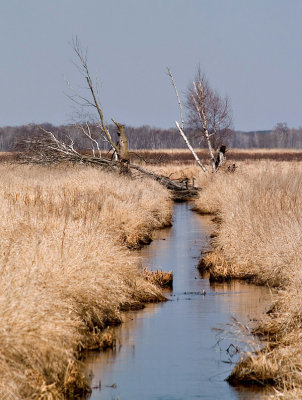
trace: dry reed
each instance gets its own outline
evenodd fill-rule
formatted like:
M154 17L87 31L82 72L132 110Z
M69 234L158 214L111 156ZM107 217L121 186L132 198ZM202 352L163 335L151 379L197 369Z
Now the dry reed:
M146 266L144 269L144 276L149 282L153 283L162 288L172 288L173 284L173 272L171 271L166 272L158 269L154 271L149 270Z
M221 173L204 178L202 182L204 188L195 203L196 208L202 212L216 213L219 222L216 236L214 240L214 251L205 256L202 263L204 268L210 268L212 279L238 278L251 279L255 282L278 288L272 308L265 318L260 321L254 332L264 339L264 349L253 354L247 354L234 369L229 378L234 383L238 382L271 383L277 388L276 397L289 399L302 397L302 255L301 251L302 241L302 183L301 166L297 163L286 163L263 162L256 164L245 164L234 174Z
M62 166L58 167L17 166L1 164L0 169L0 262L1 266L0 285L0 316L1 320L0 339L1 344L0 355L0 398L11 399L62 399L69 395L73 399L79 392L88 390L87 380L80 371L78 359L82 349L110 345L110 336L104 337L103 327L121 322L120 311L140 307L143 302L163 300L160 289L146 280L136 255L128 249L150 240L153 230L171 223L171 201L166 190L155 182L147 180L136 181L101 171L94 168Z

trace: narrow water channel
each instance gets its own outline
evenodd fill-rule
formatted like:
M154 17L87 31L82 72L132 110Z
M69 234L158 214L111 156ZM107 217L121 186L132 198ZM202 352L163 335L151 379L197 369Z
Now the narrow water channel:
M126 313L124 323L116 328L117 342L116 349L89 355L86 368L93 373L92 384L93 389L90 400L170 400L215 399L227 400L242 399L257 400L263 398L263 392L255 389L233 388L225 380L236 362L235 347L245 346L224 329L233 316L244 323L264 312L269 303L270 295L265 288L255 286L235 281L227 284L210 284L207 278L201 278L196 267L201 250L209 247L209 234L213 228L210 217L204 217L192 212L188 203L175 204L173 228L159 231L156 238L150 245L143 248L140 252L144 264L154 269L159 267L165 270L173 270L174 276L173 291L166 294L170 301L165 303L148 305L144 310ZM202 295L204 289L206 294Z

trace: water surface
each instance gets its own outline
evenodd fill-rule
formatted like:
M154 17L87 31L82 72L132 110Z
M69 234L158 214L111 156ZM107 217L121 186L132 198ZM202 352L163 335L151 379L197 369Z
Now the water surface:
M191 211L189 203L175 204L173 227L157 233L157 237L151 244L140 251L143 265L166 270L173 270L174 276L173 291L166 294L170 301L165 303L148 305L144 310L126 313L124 323L115 329L118 340L116 349L89 355L86 367L93 372L92 386L95 387L89 400L148 400L233 399L261 399L263 393L257 389L233 388L225 380L238 358L237 349L242 349L249 345L237 340L226 324L230 323L233 317L245 324L263 312L269 303L270 295L267 289L236 281L229 283L210 285L208 279L201 278L196 267L201 250L206 250L209 246L209 234L213 228L210 217L203 217ZM201 293L206 290L206 296Z

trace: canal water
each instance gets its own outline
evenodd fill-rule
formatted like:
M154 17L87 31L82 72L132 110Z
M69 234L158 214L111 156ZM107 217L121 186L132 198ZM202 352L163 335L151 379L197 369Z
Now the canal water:
M264 396L264 392L258 388L236 388L229 385L225 379L231 371L241 352L249 346L249 338L235 335L230 324L235 319L243 324L247 324L264 312L270 303L270 293L264 288L237 281L220 284L211 284L206 277L201 277L196 267L201 251L209 250L209 236L213 228L211 217L199 215L191 211L188 203L175 204L173 227L159 231L154 241L140 251L143 266L148 266L152 269L161 268L165 270L173 270L174 278L173 291L166 292L169 302L147 305L144 310L125 313L125 322L115 329L117 344L115 349L89 355L86 362L87 370L91 372L93 390L90 400L187 400L195 399L258 400Z

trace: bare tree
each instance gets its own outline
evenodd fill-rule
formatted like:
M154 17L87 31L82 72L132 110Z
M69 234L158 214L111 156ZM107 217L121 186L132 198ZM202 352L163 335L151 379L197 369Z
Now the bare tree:
M103 110L98 95L98 89L92 80L87 63L87 54L82 51L79 41L75 39L72 44L73 49L78 57L79 63L78 68L86 80L89 97L83 96L75 91L69 84L69 88L74 92L69 97L75 102L83 107L91 107L95 110L98 117L98 121L99 135L95 133L95 125L90 125L88 121L77 124L78 131L82 133L82 136L90 142L91 146L92 154L83 154L76 146L74 140L71 135L66 135L62 136L55 134L47 127L40 127L39 134L22 141L25 150L24 155L19 162L46 164L58 163L64 161L90 164L111 169L113 171L119 169L120 173L126 173L135 172L135 177L146 176L157 181L174 192L175 198L179 200L190 198L197 195L198 191L194 184L190 185L188 179L174 180L167 176L157 174L144 168L140 165L130 163L130 159L127 138L124 125L111 118L117 129L118 142L115 143L104 120ZM112 151L116 158L101 155L100 139L106 141L110 146Z
M286 148L290 147L289 144L289 135L290 131L287 124L288 123L282 122L276 124L272 132L272 135L275 136L275 146L279 148Z
M113 121L117 128L118 141L116 144L113 140L107 124L105 123L102 105L99 96L100 90L97 84L93 80L90 74L87 61L87 50L83 52L79 39L76 37L72 42L72 47L78 59L78 63L76 66L85 79L90 97L83 96L73 89L73 87L67 82L72 94L67 96L77 104L83 107L90 107L94 109L98 118L99 137L93 136L89 127L89 122L79 123L78 126L84 135L90 140L92 149L93 156L95 156L97 150L98 157L101 158L101 153L99 145L99 139L108 142L112 150L116 160L120 163L120 172L125 173L129 173L129 162L130 158L128 148L127 137L125 133L124 125L119 123L112 118Z
M226 146L222 143L221 139L225 137L230 130L231 124L231 111L228 97L223 98L215 91L211 88L205 76L201 74L199 68L195 79L189 87L186 94L186 106L188 117L188 124L190 128L197 132L200 136L200 144L203 140L208 148L212 171L216 172L225 159ZM181 117L181 125L176 121L176 125L180 133L183 137L198 163L205 173L207 170L197 157L184 132L184 121L181 101L171 71L168 70L178 101ZM218 155L215 157L215 151L218 151Z

